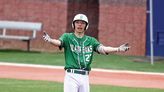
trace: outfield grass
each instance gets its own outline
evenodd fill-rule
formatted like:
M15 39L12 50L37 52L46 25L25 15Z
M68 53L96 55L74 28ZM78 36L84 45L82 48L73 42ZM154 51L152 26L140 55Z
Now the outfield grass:
M104 68L108 69L125 70L132 70L139 71L156 72L164 72L164 60L159 61L155 61L154 65L153 66L145 59L145 61L141 62L134 62L134 59L138 58L146 58L144 57L140 57L128 56L114 55L100 55L95 53L91 67L92 66L94 68ZM21 63L36 64L53 65L65 66L64 65L64 54L62 52L58 53L48 53L34 52L30 52L14 50L0 50L0 61L5 62L12 62Z
M45 81L39 81L23 80L7 79L0 79L0 92L63 92L63 84L61 83ZM134 88L126 87L112 86L96 85L91 85L91 92L163 92L164 90L160 89L146 88Z

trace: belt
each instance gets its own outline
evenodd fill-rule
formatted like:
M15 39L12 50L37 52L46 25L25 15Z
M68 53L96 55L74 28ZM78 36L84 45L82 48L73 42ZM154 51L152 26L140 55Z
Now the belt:
M84 70L72 69L67 69L66 71L70 73L80 74L85 75L89 75L89 71Z

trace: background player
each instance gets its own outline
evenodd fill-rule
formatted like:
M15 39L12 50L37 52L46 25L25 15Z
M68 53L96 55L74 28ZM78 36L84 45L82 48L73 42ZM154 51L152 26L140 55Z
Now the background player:
M115 52L125 51L129 50L129 48L128 44L124 44L118 47L105 46L103 45L94 38L89 36L85 35L85 31L88 29L89 25L88 19L86 15L82 14L77 14L74 18L72 23L72 27L74 31L73 33L65 33L58 39L52 39L46 32L43 36L44 40L56 46L59 46L60 48L64 48L65 60L65 71L64 88L64 92L89 92L90 89L89 84L89 72L91 69L90 64L92 63L93 53L94 51L98 53L107 55L108 53Z

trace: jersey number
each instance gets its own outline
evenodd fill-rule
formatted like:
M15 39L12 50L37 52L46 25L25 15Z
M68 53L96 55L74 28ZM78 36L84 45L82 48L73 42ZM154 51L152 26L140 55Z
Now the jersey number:
M86 56L85 54L86 60L88 63L90 60L91 54L87 54Z

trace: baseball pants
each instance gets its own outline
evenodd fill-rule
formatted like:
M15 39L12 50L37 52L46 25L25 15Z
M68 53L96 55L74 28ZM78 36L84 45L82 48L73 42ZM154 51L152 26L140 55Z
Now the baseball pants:
M89 81L89 76L88 75L84 75L72 73L65 72L64 85L64 92L90 92Z

